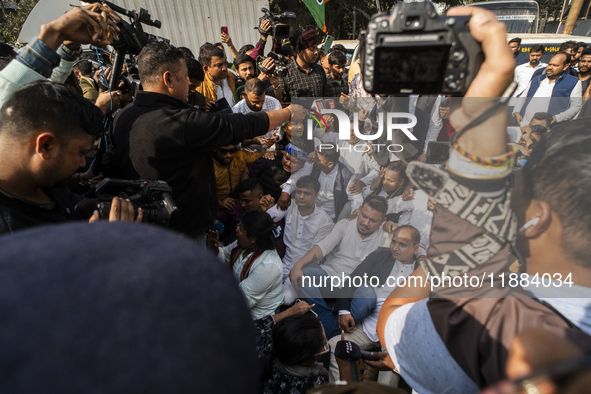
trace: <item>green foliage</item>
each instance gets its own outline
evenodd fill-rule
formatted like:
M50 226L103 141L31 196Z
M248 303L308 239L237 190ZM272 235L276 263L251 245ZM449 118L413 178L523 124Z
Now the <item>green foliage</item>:
M17 42L21 29L26 19L39 0L21 0L17 3L15 12L11 12L6 15L6 23L0 25L0 34L5 42L12 45L19 46Z
M370 17L377 12L376 0L330 0L325 5L325 13L327 33L333 36L338 40L355 39L359 37L352 37L353 29L353 15L354 7L368 14ZM296 0L269 0L271 12L279 13L287 11L295 12L297 16L296 20L281 21L285 23L289 23L294 32L299 26L311 26L315 27L316 25L310 13L303 2ZM360 31L366 29L369 21L361 12L357 11L355 21L355 34L358 35ZM380 4L382 11L389 11L399 1L395 0L380 0ZM459 5L464 4L465 0L446 0L439 3L445 4L446 9ZM317 29L319 36L319 40L323 40L324 34Z

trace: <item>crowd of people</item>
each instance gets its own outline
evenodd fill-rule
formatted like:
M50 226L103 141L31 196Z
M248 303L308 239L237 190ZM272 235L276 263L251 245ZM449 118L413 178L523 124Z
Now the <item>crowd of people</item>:
M38 36L17 52L4 44L0 76L0 243L6 252L0 263L0 309L7 311L0 320L1 365L4 372L0 386L22 391L38 387L117 392L142 390L224 392L305 393L320 385L338 391L337 382L376 381L391 392L476 393L491 386L494 393L519 392L524 377L568 361L568 375L543 375L562 392L576 392L589 381L587 353L591 350L591 268L589 264L591 139L585 120L591 73L591 48L568 40L547 64L541 63L544 46L532 46L527 61L520 53L520 39L507 40L503 25L490 13L475 7L451 9L447 15L472 15L470 30L485 52L485 61L464 98L415 95L396 98L366 93L358 58L348 65L346 49L336 44L324 54L314 28L300 28L286 41L270 36L270 20L262 20L260 42L237 49L225 31L217 43L205 43L199 48L176 47L166 42L151 42L126 68L115 92L106 88L117 71L96 53L83 53L83 45L106 46L119 39L118 15L105 5L95 4L75 8L42 28ZM172 214L168 231L146 223L154 213L122 193L85 217L77 207L94 197L95 187L105 178L166 182L178 211ZM402 134L371 140L387 112L408 113L417 118L410 141ZM349 113L349 138L341 140L340 119L297 105L299 98L316 99ZM490 286L457 286L450 281L434 290L434 277L490 277ZM450 158L433 161L433 143L447 143ZM264 56L267 45L287 62L285 73L276 73L277 57ZM561 292L548 292L533 283L546 275ZM494 98L513 94L508 108L495 103ZM384 142L397 144L402 150L377 149ZM360 351L370 351L372 360L358 361ZM480 114L496 104L496 110L486 119ZM141 90L132 88L134 78L141 81ZM28 280L26 267L36 271Z

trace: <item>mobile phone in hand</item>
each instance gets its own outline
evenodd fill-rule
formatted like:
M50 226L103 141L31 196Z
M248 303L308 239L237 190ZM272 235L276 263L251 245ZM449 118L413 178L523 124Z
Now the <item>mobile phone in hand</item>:
M222 26L221 29L221 33L224 34L228 35L228 27L226 26Z

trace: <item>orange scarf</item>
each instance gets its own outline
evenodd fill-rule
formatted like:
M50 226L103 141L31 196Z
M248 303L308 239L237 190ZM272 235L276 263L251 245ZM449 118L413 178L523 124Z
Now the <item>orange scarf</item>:
M213 101L217 101L217 96L216 85L211 79L207 71L205 74L205 78L203 82L200 87L195 90L204 95L206 99L206 102ZM233 94L236 90L236 85L234 76L229 70L227 80ZM229 103L231 105L233 104Z

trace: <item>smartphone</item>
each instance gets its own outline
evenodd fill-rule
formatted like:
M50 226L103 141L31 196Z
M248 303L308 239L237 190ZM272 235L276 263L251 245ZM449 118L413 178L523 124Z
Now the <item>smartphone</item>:
M221 29L221 33L224 34L228 35L228 27L226 26L222 26Z
M334 40L334 37L330 35L327 35L326 38L324 45L324 53L327 54L328 54L329 50L331 47Z

